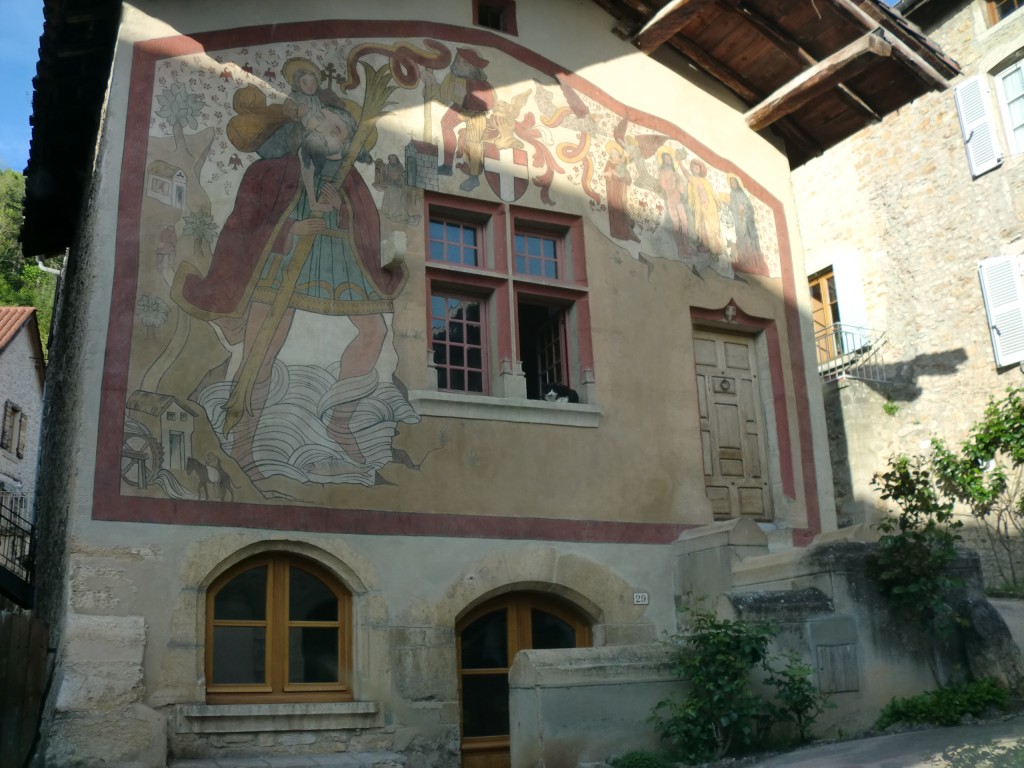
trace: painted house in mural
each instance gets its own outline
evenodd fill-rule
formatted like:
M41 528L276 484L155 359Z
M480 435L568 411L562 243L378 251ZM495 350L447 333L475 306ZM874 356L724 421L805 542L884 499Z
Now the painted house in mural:
M949 91L928 94L793 172L819 345L819 368L826 378L843 372L837 361L854 364L849 378L826 387L839 517L844 522L863 522L878 514L877 496L869 482L892 453L927 451L932 436L957 445L980 418L988 401L1021 384L1020 361L1024 360L1021 267L1024 256L1024 47L1024 16L1017 2L902 2L896 7L959 63L961 71ZM867 370L857 370L866 350L882 353ZM999 582L994 560L986 559L986 575ZM892 417L881 409L887 398L899 409ZM977 541L979 552L990 551L984 540Z
M639 16L630 4L463 0L430 4L430 20L407 5L350 3L245 3L216 8L169 2L101 7L50 0L42 61L65 61L78 31L110 40L106 60L91 48L74 93L45 75L38 86L26 238L28 250L49 251L75 230L43 227L40 215L70 192L41 182L66 166L88 194L70 260L47 445L48 460L76 462L66 481L42 491L51 582L39 608L54 623L59 662L41 742L49 763L160 765L187 758L383 750L439 765L526 764L510 740L509 670L518 650L649 644L676 622L675 541L685 530L742 517L777 549L804 545L836 524L789 169L921 92L943 87L951 67L936 49L883 7L840 2L742 13L727 3ZM57 132L63 110L103 117L94 171L91 138Z

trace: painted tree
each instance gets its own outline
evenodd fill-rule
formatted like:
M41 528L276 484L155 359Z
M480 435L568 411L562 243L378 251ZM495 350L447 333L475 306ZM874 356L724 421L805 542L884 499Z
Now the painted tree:
M176 148L181 149L185 147L184 138L184 129L186 125L192 130L198 130L198 119L205 104L204 99L198 94L188 91L183 83L174 83L157 96L157 101L160 105L156 112L157 115L167 121L171 126Z

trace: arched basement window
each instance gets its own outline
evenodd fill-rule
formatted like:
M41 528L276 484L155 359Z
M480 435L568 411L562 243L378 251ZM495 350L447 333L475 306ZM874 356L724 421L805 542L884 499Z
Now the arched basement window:
M318 701L351 700L351 596L345 587L324 569L307 559L285 553L271 553L248 559L221 575L208 591L206 617L206 664L207 698L208 703Z

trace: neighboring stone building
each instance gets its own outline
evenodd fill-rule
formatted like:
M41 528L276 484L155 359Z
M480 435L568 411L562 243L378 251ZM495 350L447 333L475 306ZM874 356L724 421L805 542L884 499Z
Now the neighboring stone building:
M389 751L422 766L536 764L514 741L526 710L510 710L509 675L517 650L559 650L571 661L599 657L620 684L641 682L651 667L629 665L676 625L676 607L690 589L728 590L740 559L801 546L837 528L789 168L948 78L956 68L880 4L793 3L636 11L632 2L454 0L432 3L105 3L47 0L24 238L29 253L72 244L47 409L45 462L64 471L40 492L45 588L39 610L51 622L57 659L39 755L46 764L159 766L189 758ZM552 671L550 655L514 682L536 703L551 690L585 698L581 669ZM580 737L584 708L558 706L566 725L543 740L562 766L608 745ZM619 746L651 739L639 698L602 730ZM181 207L147 194L147 169L180 170ZM859 629L854 621L807 638L806 654L828 641L854 647ZM747 570L743 586L796 584L769 567ZM54 222L50 212L78 206L59 177L88 202L75 222Z
M980 417L987 401L1023 381L1019 362L1024 359L1024 321L1020 272L1024 243L1024 19L1017 2L927 0L904 2L896 6L959 63L962 73L949 92L927 94L793 172L808 275L820 300L817 330L837 320L844 326L868 328L845 335L846 352L858 347L857 339L884 339L885 383L852 380L825 386L840 524L874 519L879 502L869 483L891 454L925 452L933 435L957 443ZM986 290L978 276L984 266L992 314L986 314ZM835 348L823 350L822 359L839 356ZM819 334L826 348L832 333Z
M34 518L32 503L35 491L45 369L44 357L34 307L0 307L0 400L3 404L3 416L0 425L0 597L9 598L24 606L30 606L32 601L30 556L31 528Z

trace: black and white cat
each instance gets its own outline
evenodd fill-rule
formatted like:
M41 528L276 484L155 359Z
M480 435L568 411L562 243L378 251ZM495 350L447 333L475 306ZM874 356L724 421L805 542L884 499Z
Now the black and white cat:
M542 390L543 394L543 399L549 402L568 403L579 403L579 398L578 393L573 389L560 383L552 383L544 386Z

